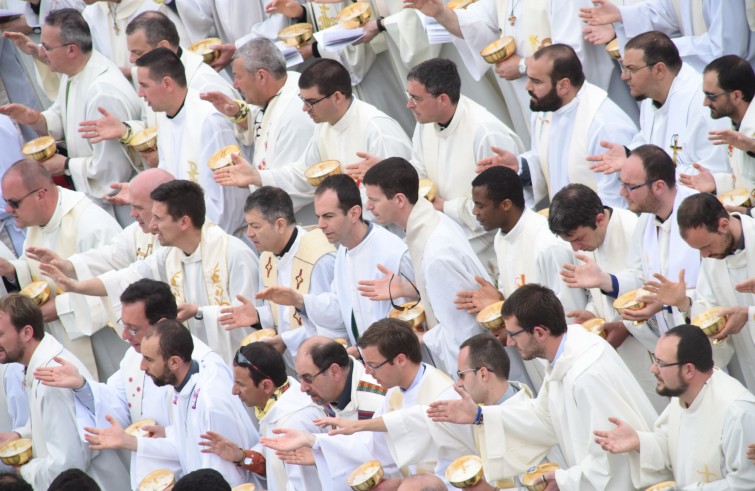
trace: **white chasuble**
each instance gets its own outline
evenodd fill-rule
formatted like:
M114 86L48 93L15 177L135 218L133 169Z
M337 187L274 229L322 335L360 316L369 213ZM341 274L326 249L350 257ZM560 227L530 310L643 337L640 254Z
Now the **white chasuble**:
M741 220L745 243L745 249L723 259L703 258L697 284L697 296L692 308L692 314L696 315L714 307L748 306L747 322L739 333L729 335L724 343L732 348L736 357L732 360L727 359L715 361L727 363L731 361L731 374L737 377L750 391L755 390L755 299L752 294L739 292L734 289L734 285L755 276L755 222L751 217L737 214L731 220ZM725 350L719 345L714 345L714 353L720 351L725 358Z
M50 283L52 294L50 300L55 302L58 319L47 323L45 328L84 363L88 370L96 376L98 372L95 358L108 375L117 369L117 361L125 350L125 345L115 360L110 360L110 339L101 338L105 346L89 338L99 332L109 321L108 308L102 298L68 293L58 293L57 287L39 271L39 262L24 256L20 260L13 261L20 287L24 287L33 281L44 280ZM49 222L43 227L38 226L28 227L24 247L44 247L52 250L65 260L76 253L99 248L106 244L121 231L114 219L103 210L92 203L84 194L57 187L59 197L57 206ZM111 347L117 352L121 347L116 345ZM93 349L93 342L98 353L96 358Z
M435 210L430 202L420 197L409 215L406 233L406 239L415 273L416 285L420 293L429 329L422 339L434 358L434 362L450 375L455 375L459 346L464 340L483 331L477 322L475 316L455 308L454 301L457 291L478 289L479 285L475 282L475 276L479 276L489 281L489 276L472 249L461 228L447 216Z
M720 173L714 174L715 182L715 189L717 194L721 194L736 188L745 188L750 195L752 201L755 197L755 158L744 151L729 145L726 148L731 168L731 173ZM748 108L739 126L738 131L748 138L755 138L755 104L751 103Z
M98 2L87 6L82 13L92 32L92 37L94 48L120 67L130 68L131 64L129 60L129 52L126 40L126 29L131 20L143 12L156 10L160 9L160 4L149 0L123 0L119 2Z
M712 374L688 408L679 398L674 398L656 422L652 432L639 432L640 452L629 452L633 483L642 486L671 478L670 471L680 489L702 489L744 491L752 489L755 484L755 467L748 464L744 457L747 444L755 435L755 397L740 383L720 370L715 368Z

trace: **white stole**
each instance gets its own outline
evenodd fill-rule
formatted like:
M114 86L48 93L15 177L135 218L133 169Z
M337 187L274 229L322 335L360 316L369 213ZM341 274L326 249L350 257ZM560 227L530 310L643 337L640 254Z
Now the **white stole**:
M521 19L516 17L516 22L522 22L522 37L528 40L522 48L526 57L531 56L536 50L551 43L551 30L548 0L524 0L522 7L522 12ZM512 10L510 6L512 0L497 0L497 12L499 29L505 34L508 26L510 25L509 16ZM521 0L514 0L515 3Z
M340 120L334 126L324 122L316 132L318 152L322 160L338 160L341 165L341 171L345 173L345 166L353 163L359 160L355 153L366 151L366 138L367 128L373 118L382 117L383 113L375 107L356 99L352 99L351 106Z
M687 197L697 192L677 184L673 210L667 220L671 220L671 228L669 234L668 253L666 257L665 271L661 271L660 256L663 252L660 249L659 234L663 233L655 223L655 216L649 216L643 234L643 240L642 263L644 278L649 281L654 273L660 273L672 281L676 281L681 269L685 269L685 280L688 285L696 285L700 264L700 256L699 251L690 247L682 238L677 220L677 212L681 202ZM663 309L654 316L662 333L674 326L667 326Z
M260 129L258 135L253 133L254 145L253 165L260 170L268 169L267 155L276 155L276 140L270 140L270 133L277 133L277 128L283 121L280 113L284 112L289 105L291 99L297 96L298 92L298 75L288 71L286 82L278 93L269 103L267 107L264 111L261 123L255 123L249 122L255 132L255 126L259 125ZM273 164L285 164L281 163L270 162Z
M674 13L678 21L682 36L699 36L705 34L708 29L703 14L702 2L695 0L686 0L687 8L682 12L681 0L671 0Z
M434 314L424 283L424 276L422 271L424 251L430 236L440 223L440 216L431 203L424 198L420 197L411 212L407 223L406 240L414 268L416 284L421 296L421 303L425 312L428 328L432 328L439 323Z
M585 159L588 153L589 129L600 106L607 97L607 92L585 81L577 94L578 103L567 156L567 165L569 180L585 184L593 190L597 190L597 183L594 172L590 170ZM559 190L551 189L549 174L549 145L551 122L554 112L540 112L537 116L533 137L537 139L538 154L543 175L548 187L548 193L551 197Z

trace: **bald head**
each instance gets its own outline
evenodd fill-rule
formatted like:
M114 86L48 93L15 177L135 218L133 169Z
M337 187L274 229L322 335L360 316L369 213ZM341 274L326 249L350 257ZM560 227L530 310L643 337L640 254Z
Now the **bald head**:
M131 215L139 225L144 233L149 233L149 225L152 219L152 206L153 202L150 196L153 190L164 183L175 180L173 175L163 169L153 168L142 172L132 179L129 184L129 198L132 208Z
M446 491L447 488L441 479L437 476L433 474L418 474L420 475L415 475L403 480L398 489L398 491Z
M7 178L13 177L20 179L27 192L36 189L53 185L52 177L45 167L40 163L34 160L24 159L15 163L7 170L3 176L3 182Z

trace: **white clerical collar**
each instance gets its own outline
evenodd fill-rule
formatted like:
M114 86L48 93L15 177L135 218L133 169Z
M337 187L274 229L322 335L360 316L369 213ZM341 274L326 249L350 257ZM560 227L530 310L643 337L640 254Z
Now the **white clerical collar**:
M514 396L520 390L513 385L514 384L509 383L509 385L507 389L498 400L495 405L500 405L502 404L507 400Z
M63 215L64 215L63 210L62 201L63 195L61 188L58 188L58 201L53 214L48 222L44 226L40 226L40 230L54 230L58 228L61 223Z
M356 111L355 107L357 102L353 95L349 107L340 120L335 123L336 124L331 125L334 130L340 132L346 131L349 127L352 116Z
M374 225L372 222L364 220L368 226L367 230L364 236L360 242L354 247L350 249L346 248L346 253L355 253L359 252L360 248L367 247L363 245L368 241L370 236L374 229Z
M505 233L501 230L499 230L503 238L508 242L512 242L522 235L524 230L526 226L525 222L536 214L529 209L525 207L523 210L521 215L516 223L508 233Z
M188 255L185 252L179 255L180 261L185 264L193 263L197 262L201 262L202 258L202 250L201 252L202 247L201 240L194 252Z
M567 337L568 331L565 331L562 337L560 342L559 347L554 358L550 363L550 367L553 367L556 362L560 357L563 353L565 346L565 342Z
M562 117L576 110L577 106L578 107L581 96L584 93L586 82L585 82L573 99L568 103L553 112L554 116Z
M426 365L422 362L413 381L410 386L406 389L399 387L402 393L408 392L415 388L419 383L423 376L426 370Z

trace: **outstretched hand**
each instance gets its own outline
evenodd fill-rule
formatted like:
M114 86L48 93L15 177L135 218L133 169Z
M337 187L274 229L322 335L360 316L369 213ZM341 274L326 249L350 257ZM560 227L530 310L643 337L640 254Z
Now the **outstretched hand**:
M461 397L461 399L440 401L431 402L427 412L428 416L435 422L448 422L460 424L473 424L477 416L478 406L467 392L454 384L454 389Z
M614 454L640 450L640 441L637 432L627 423L615 417L608 417L609 421L616 426L613 429L604 431L594 431L595 441L603 450Z
M484 308L503 299L503 297L499 290L491 283L479 276L475 276L475 280L481 287L475 290L461 291L457 292L457 297L454 301L457 310L465 310L470 314L477 314Z

